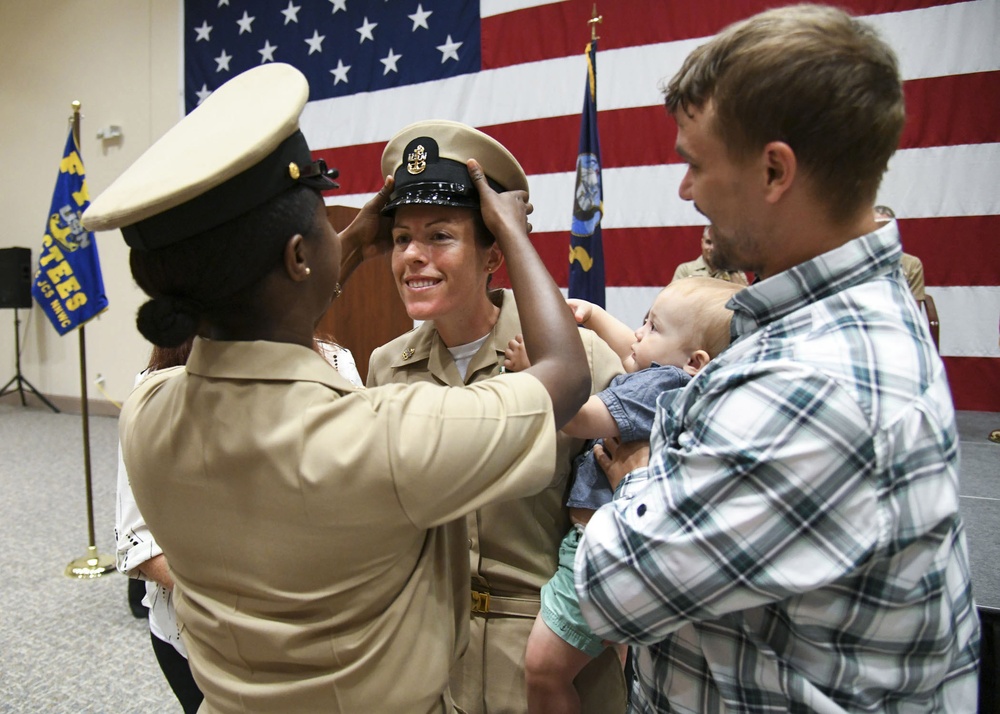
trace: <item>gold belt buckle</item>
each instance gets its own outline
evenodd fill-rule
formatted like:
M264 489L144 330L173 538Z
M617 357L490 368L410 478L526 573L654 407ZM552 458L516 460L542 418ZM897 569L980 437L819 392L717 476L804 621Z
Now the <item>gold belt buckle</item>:
M489 593L471 590L472 604L471 611L474 613L489 613L489 607L490 597Z

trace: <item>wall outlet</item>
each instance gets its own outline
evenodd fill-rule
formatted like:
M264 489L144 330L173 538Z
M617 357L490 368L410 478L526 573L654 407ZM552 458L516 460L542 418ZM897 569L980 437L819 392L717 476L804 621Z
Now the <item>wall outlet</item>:
M105 379L102 374L98 373L95 378L94 382L98 387L103 387L105 383Z

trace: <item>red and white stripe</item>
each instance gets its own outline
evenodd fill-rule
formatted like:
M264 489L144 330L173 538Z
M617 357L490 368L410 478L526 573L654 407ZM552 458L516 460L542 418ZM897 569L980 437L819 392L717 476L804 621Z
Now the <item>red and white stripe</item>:
M896 210L906 251L923 259L928 290L937 303L941 324L941 346L958 409L1000 411L1000 352L997 329L1000 316L1000 157L1000 1L850 0L839 4L873 23L899 54L909 116L900 149L891 161L877 200ZM425 118L453 119L476 126L500 140L518 157L528 174L533 205L533 240L557 281L565 287L568 273L568 236L586 61L584 52L593 0L481 0L483 71L470 76L309 103L301 126L316 154L341 169L341 188L327 202L360 207L380 185L379 166L384 144L402 125ZM725 25L773 5L769 0L701 0L617 0L599 8L598 103L606 213L603 222L608 310L627 323L638 325L657 290L669 281L678 262L695 258L704 218L676 194L685 167L673 150L675 127L663 109L660 88L694 47Z

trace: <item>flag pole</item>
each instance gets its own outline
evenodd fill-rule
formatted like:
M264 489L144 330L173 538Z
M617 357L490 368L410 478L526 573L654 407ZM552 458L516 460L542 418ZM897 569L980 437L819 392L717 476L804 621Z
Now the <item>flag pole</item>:
M599 38L596 32L597 23L598 24L603 22L603 16L597 14L597 4L593 3L592 16L588 21L588 25L590 26L591 34L591 42L595 41Z
M66 567L65 576L83 579L92 579L114 570L114 560L111 556L99 555L96 546L93 507L93 498L89 433L89 412L86 370L85 324L81 324L78 329L81 394L81 407L86 495L89 540L87 555L72 561ZM80 101L74 101L71 105L73 109L72 130L76 146L80 147Z
M597 26L604 18L598 14L595 2L591 18L587 22L590 28L590 41L586 46L587 72L581 118L579 147L576 162L576 180L573 197L573 210L570 228L569 252L568 297L586 300L603 308L606 304L605 277L601 223L604 211L599 139L597 126L596 63L598 39Z

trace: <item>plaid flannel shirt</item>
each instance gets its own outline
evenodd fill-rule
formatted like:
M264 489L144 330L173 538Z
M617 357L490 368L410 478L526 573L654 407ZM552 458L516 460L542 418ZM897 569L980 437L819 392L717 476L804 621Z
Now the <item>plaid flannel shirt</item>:
M635 646L637 679L632 708L640 712L973 712L976 706L979 627L971 590L964 530L958 509L958 445L952 404L944 368L900 269L901 248L895 221L874 232L744 290L732 298L734 344L705 368L679 395L663 395L653 430L649 474L637 473L590 521L576 559L576 584L584 616L599 636Z

